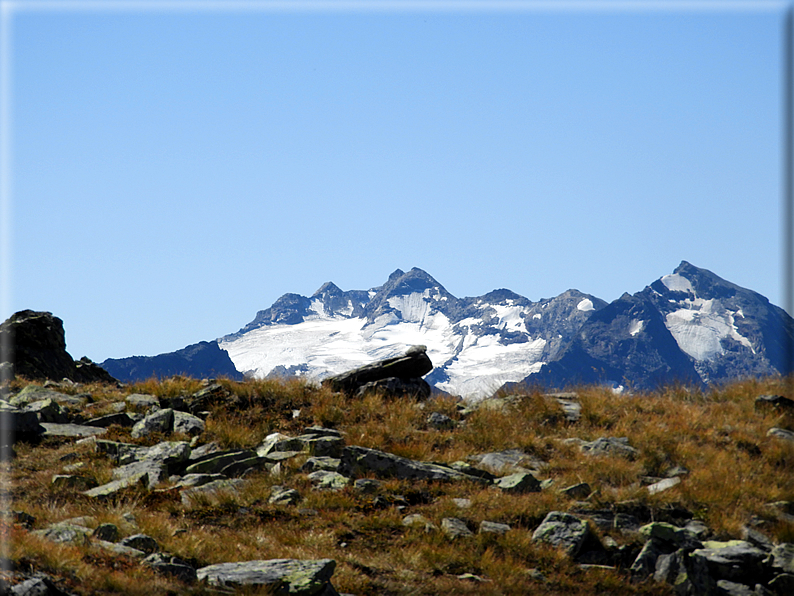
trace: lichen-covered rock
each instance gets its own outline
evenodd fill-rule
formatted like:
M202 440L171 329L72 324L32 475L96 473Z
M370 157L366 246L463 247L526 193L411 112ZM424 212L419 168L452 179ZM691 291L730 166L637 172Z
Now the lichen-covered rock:
M586 521L568 513L555 511L548 514L540 525L533 533L532 541L546 543L562 549L571 557L576 556L590 534L589 527Z
M271 494L268 501L270 504L287 505L295 504L301 500L301 495L297 490L278 485L271 487Z
M325 590L335 570L336 562L331 559L310 560L277 559L269 560L223 563L204 567L197 570L197 579L211 586L223 588L234 588L247 586L256 587L269 587L277 594L288 594L292 596L315 596Z
M705 548L692 551L691 558L704 560L709 571L709 575L716 580L723 579L739 583L752 582L763 575L763 562L768 554L745 541L735 540L726 542L720 542L712 541L703 543Z
M139 438L150 435L155 432L164 433L171 433L173 428L174 420L174 409L166 408L152 413L147 416L135 424L132 429L131 434L132 438Z
M541 492L541 487L540 483L530 472L521 472L493 480L493 486L501 490L506 493L513 494L520 494L534 492Z
M639 452L628 444L628 438L624 437L619 438L613 437L602 437L590 442L583 442L580 447L583 453L594 456L605 456L622 457L632 461L638 456Z
M506 533L511 530L511 525L499 523L484 520L480 522L479 531L480 534L493 534L502 535Z
M127 537L120 541L121 545L139 550L147 554L151 554L160 550L160 546L154 538L145 534L136 534L131 536Z

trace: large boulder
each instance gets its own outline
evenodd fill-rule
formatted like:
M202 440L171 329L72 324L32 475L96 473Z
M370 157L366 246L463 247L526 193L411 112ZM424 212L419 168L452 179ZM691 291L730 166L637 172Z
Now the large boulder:
M322 383L335 391L339 391L351 395L356 395L360 389L370 384L369 388L376 390L383 390L390 393L407 391L411 393L415 393L420 397L427 397L421 377L433 370L433 365L426 353L426 346L416 345L407 350L404 355L379 361L326 378ZM383 382L387 379L396 379L396 381Z
M25 310L16 313L0 325L0 345L7 341L12 350L11 357L13 374L30 379L46 379L60 381L66 378L78 383L101 382L116 383L117 381L106 371L85 357L75 362L66 350L65 334L62 320L51 313Z

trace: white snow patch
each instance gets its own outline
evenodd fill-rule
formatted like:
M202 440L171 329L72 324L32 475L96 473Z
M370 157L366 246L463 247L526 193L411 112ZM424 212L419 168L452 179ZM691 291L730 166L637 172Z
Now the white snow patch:
M315 312L318 317L325 317L326 315L323 302L319 299L315 299L309 306L309 310Z
M662 277L661 281L668 289L672 291L689 292L694 293L693 287L688 279L678 274L670 274Z
M634 336L641 332L644 327L645 321L643 320L636 320L636 319L631 322L629 330L629 335Z
M577 309L581 311L586 312L595 310L593 303L589 298L582 299L577 305Z
M732 312L724 308L719 300L710 300L696 299L683 301L686 306L668 314L666 318L666 325L682 350L696 360L711 360L725 352L720 341L725 338L730 338L755 351L750 341L739 333L735 326Z
M498 316L500 321L497 327L500 329L504 329L514 331L526 332L525 322L521 315L523 311L522 307L512 306L513 301L509 301L511 305L507 306L497 305L492 305Z
M409 322L417 322L422 323L427 316L431 307L430 302L425 299L431 296L428 288L422 293L415 292L407 295L392 297L388 299L388 305L400 312L404 321Z
M533 315L533 319L540 319L542 318L542 314L541 313L537 313Z

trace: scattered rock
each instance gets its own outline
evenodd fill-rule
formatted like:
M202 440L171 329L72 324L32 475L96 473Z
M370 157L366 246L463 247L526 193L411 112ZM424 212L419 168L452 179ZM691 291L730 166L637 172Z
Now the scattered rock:
M605 456L622 457L633 461L640 453L628 444L628 438L623 437L619 438L611 437L602 437L590 442L583 442L581 445L582 452L589 455L598 456Z
M156 432L167 434L172 432L174 421L174 409L167 408L153 412L138 422L132 427L131 435L134 439L144 437Z
M762 395L756 398L754 405L756 411L767 411L771 410L780 413L788 411L789 412L794 412L794 400L782 396L774 395Z
M268 501L270 504L283 505L291 505L301 501L301 495L297 490L278 485L271 487L271 494Z
M794 432L785 429L772 427L767 433L767 436L770 436L782 439L787 441L794 442Z
M481 478L462 473L450 467L433 463L415 461L385 452L356 446L348 446L343 449L338 473L351 478L371 473L383 477L392 477L402 479L422 479L448 481L455 480L468 480L478 482L484 482Z
M322 383L335 391L339 391L351 396L356 395L361 387L367 384L391 378L406 382L417 380L431 371L433 367L432 363L426 353L426 346L417 345L410 348L404 355L383 360L336 375L326 378Z
M567 513L554 511L548 514L540 525L533 533L532 540L536 542L543 542L562 549L571 557L575 557L590 534L587 522Z
M147 554L151 554L160 550L159 545L155 539L145 534L135 534L120 541L121 545L141 551Z
M499 523L484 520L480 522L479 531L480 534L486 534L490 533L493 534L502 535L506 533L511 530L511 525Z
M541 488L540 483L530 472L521 472L500 478L494 481L493 485L506 493L519 494L534 492L540 492Z
M197 569L197 579L213 587L228 588L269 586L281 593L297 596L313 596L321 594L329 583L337 563L332 559L309 560L276 559L270 560L223 563Z
M456 424L454 420L448 416L437 412L432 412L427 418L427 423L429 427L438 430L451 430L455 428Z
M447 517L449 518L443 518L441 524L441 530L446 536L452 539L468 537L474 534L470 531L464 521L457 518Z

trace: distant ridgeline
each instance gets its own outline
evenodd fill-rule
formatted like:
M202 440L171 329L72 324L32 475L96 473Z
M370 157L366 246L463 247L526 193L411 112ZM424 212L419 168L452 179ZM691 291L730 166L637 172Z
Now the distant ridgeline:
M107 359L100 365L114 377L124 382L131 382L155 378L159 379L176 375L199 378L208 378L225 377L242 381L243 375L237 371L227 352L219 348L217 342L202 341L175 352L150 357L136 356L119 359Z
M159 356L105 360L101 365L119 380L132 380L183 374L199 377L231 377L306 376L319 380L377 360L402 354L409 345L425 344L434 368L424 379L435 389L477 400L499 389L536 386L548 389L595 383L644 390L671 383L704 386L745 377L785 374L793 371L789 348L794 344L794 319L762 295L724 280L714 274L684 261L669 275L662 276L639 293L625 294L611 303L573 289L537 303L503 288L478 297L456 298L427 273L416 267L407 273L397 269L383 285L366 290L344 291L328 281L309 297L287 293L236 333Z

